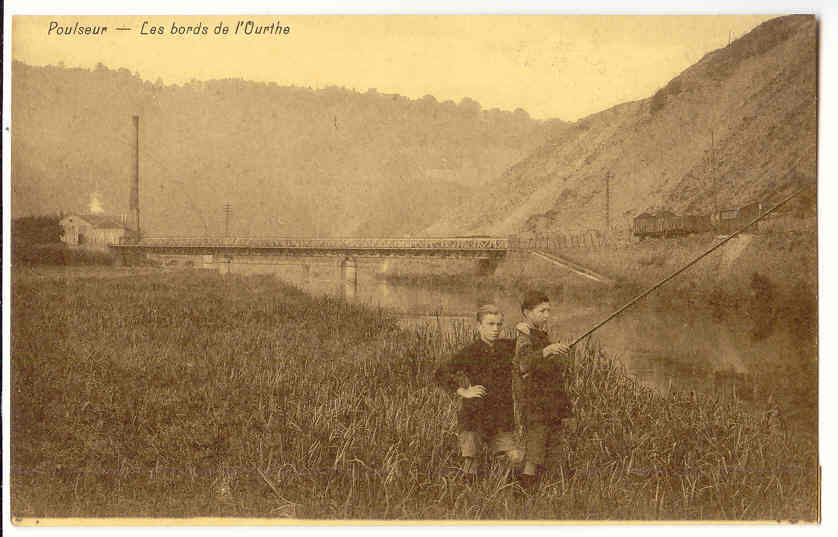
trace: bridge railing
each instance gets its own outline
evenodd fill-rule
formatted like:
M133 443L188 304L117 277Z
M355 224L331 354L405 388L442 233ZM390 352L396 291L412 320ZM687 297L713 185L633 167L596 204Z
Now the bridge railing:
M452 237L430 238L293 238L289 237L271 238L231 237L163 237L145 236L140 241L120 240L119 245L146 247L248 248L315 249L369 249L373 250L390 249L465 250L509 250L511 239L495 237Z

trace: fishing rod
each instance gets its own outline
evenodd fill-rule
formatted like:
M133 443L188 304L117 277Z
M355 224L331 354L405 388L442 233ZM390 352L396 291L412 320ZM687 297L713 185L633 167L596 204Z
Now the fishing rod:
M776 210L803 191L805 187L799 189L765 212L756 217L749 223L706 251L695 258L685 265L632 299L569 344L569 347L573 347L581 341L603 326L624 311L654 291L680 274L717 249Z

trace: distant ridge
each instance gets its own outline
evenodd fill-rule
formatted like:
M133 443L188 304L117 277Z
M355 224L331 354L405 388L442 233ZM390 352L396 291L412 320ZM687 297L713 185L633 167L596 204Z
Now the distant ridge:
M127 212L129 184L134 164L131 150L134 138L131 115L141 115L141 200L143 228L149 233L184 235L222 234L224 227L224 203L232 204L231 233L242 235L411 235L436 221L445 209L460 205L471 196L476 187L518 161L567 125L559 120L535 121L524 111L485 110L473 99L439 102L430 94L418 100L371 90L361 93L336 87L315 90L234 79L203 81L171 86L144 81L126 69L68 69L54 66L36 67L15 61L12 67L12 214L18 216L83 211L96 191L105 211L116 214Z

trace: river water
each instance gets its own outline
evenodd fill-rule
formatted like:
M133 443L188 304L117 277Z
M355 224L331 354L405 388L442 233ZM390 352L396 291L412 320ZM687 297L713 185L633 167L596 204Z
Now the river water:
M631 308L596 332L594 339L608 354L621 362L629 373L645 384L663 392L672 389L715 394L721 392L732 393L762 409L780 408L791 418L814 423L817 411L817 351L810 327L801 327L799 321L773 317L766 322L763 317L744 314L721 315L706 304L657 300L650 298ZM340 267L334 262L312 261L305 270L298 264L266 266L238 266L236 272L269 272L313 294L338 294L348 300L393 311L405 328L426 322L452 329L455 324L473 323L476 306L491 300L503 311L507 327L513 327L521 318L518 297L501 289L493 290L446 286L442 288L393 283L381 277L382 263L362 263L358 265L356 286L341 281ZM552 339L567 342L576 338L619 307L624 299L605 291L593 295L573 298L551 297L552 313L548 328Z

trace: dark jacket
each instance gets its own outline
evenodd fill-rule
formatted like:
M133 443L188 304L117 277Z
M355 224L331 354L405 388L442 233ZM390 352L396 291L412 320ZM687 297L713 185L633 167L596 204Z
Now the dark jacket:
M481 398L460 398L462 403L458 416L459 429L465 431L477 431L489 436L499 431L514 431L512 380L514 349L514 341L506 339L498 339L491 347L480 339L478 339L454 355L450 360L435 371L435 379L444 389L456 392L457 388L478 385L484 386L488 392Z
M559 419L572 417L572 404L565 388L565 384L568 365L565 359L555 356L543 357L542 350L550 344L548 334L544 331L531 326L528 334L518 330L516 340L515 364L523 379L522 410L526 424L547 424Z

